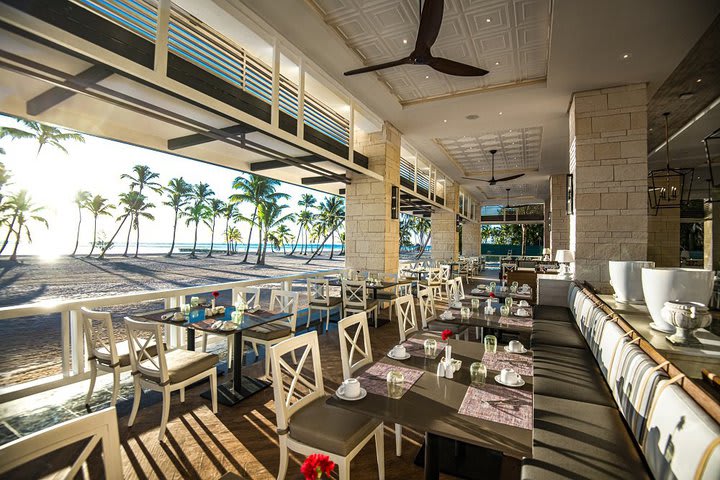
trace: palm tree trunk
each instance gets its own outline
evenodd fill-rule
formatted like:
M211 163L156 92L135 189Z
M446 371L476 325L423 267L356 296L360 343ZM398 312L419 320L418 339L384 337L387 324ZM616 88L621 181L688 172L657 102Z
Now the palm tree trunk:
M117 235L120 231L124 224L130 214L126 214L123 218L123 219L118 228L104 248L98 258L103 259L105 255L107 250L109 249Z
M225 234L226 250L226 256L230 256L231 254L231 243L229 237L228 239L230 217L227 217L226 220Z
M127 257L129 247L129 243L132 229L133 222L133 218L131 218L131 220L127 236L126 241L126 245L125 250L123 254L124 257Z
M290 255L293 255L298 245L302 231L302 227L299 227L298 232L295 243L291 252L290 251Z
M172 241L171 246L169 251L166 255L166 257L171 257L173 253L175 244L178 219L179 215L178 214L178 209L175 209L175 216L173 230Z
M331 247L330 255L329 259L332 260L334 255L334 229L331 233L331 242L330 249Z
M251 216L250 230L248 234L248 238L247 241L245 254L244 258L242 262L245 263L247 262L251 240L253 229L257 213L257 206L256 206L253 213L252 218Z
M211 230L211 243L209 251L206 257L207 258L213 257L212 256L214 245L214 237L215 221L215 217L213 217L213 220Z
M85 258L89 258L92 254L96 245L96 241L97 221L97 216L94 217L93 239L93 240L89 254Z
M134 258L138 258L139 246L139 217L137 217L136 222L136 248Z
M197 237L199 222L196 221L196 225L194 233L194 241L192 250L190 256L190 258L196 258L195 252L196 248L197 241Z
M70 255L74 257L77 251L79 244L79 239L81 226L82 218L82 209L80 205L78 205L78 209L79 217L77 229L76 239L76 243L73 251Z
M3 252L7 245L10 237L13 232L13 228L17 218L17 215L13 215L11 222L9 226L9 230L2 246L0 249L0 254Z
M425 251L427 246L430 239L430 235L426 235L428 236L425 236L423 244L416 258L417 259L421 258Z
M264 252L267 247L267 234L262 234L263 230L261 228L261 241L259 241L257 258L256 265L264 265Z
M18 224L18 228L16 234L16 240L13 251L11 255L9 260L12 261L17 261L17 253L20 241L20 237L23 226L23 225L22 221Z
M286 249L286 245L284 241L282 244L283 252L284 255L287 255Z
M327 241L330 236L334 234L335 230L336 229L333 229L330 234L326 236L318 248L313 254L310 259L306 260L306 264L309 264L317 255L321 250Z

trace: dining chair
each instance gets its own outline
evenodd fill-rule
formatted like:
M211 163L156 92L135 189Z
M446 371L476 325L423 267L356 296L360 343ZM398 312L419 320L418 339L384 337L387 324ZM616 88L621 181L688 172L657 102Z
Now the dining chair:
M254 309L260 307L260 287L238 287L233 290L237 293L236 300L236 304L239 304L241 300L245 305L247 309ZM234 356L234 342L232 336L223 335L226 341L227 355L227 360L228 368L232 368L232 360ZM205 352L207 351L208 338L214 335L212 333L199 331L195 334L202 336L202 351ZM258 352L255 346L254 348L254 353L257 358Z
M86 347L90 369L90 383L85 404L89 406L96 381L98 370L113 374L113 385L111 399L111 406L116 406L120 383L120 373L131 370L131 361L129 353L129 345L127 341L117 342L110 312L94 311L82 306L81 316ZM148 352L152 355L156 355L156 345L148 345Z
M455 338L459 339L462 334L465 340L469 339L468 326L444 322L437 317L434 298L430 293L429 288L418 289L418 295L421 318L421 324L423 329L432 334L438 334L447 329L451 330Z
M393 312L393 308L398 298L407 294L412 284L408 283L406 284L399 284L389 289L382 290L377 292L376 295L380 309L389 308L389 320L392 321ZM396 283L398 279L397 275L386 275L387 278Z
M316 453L327 455L338 467L338 479L349 480L351 461L374 436L379 478L384 480L384 426L383 421L327 404L329 397L325 392L317 331L311 331L271 346L271 359L274 397L280 453L278 480L284 480L287 472L290 451L306 456ZM291 366L287 361L287 354L296 351L302 352L296 366ZM310 367L305 365L309 362L312 367L310 373Z
M472 261L468 259L464 259L466 260L461 261L458 267L458 273L461 278L464 278L465 283L468 283L471 270Z
M291 314L291 316L284 319L275 321L246 329L243 333L243 341L251 344L257 359L257 346L264 346L265 356L265 371L266 375L270 375L270 359L269 350L271 346L294 336L297 325L297 318L299 298L299 293L295 292L278 290L272 290L269 308L270 311L279 311ZM293 362L295 360L293 351Z
M442 293L441 291L443 287L442 272L441 268L432 267L428 269L427 279L420 283L430 288L431 294L437 299L442 299Z
M349 316L340 321L338 325L340 343L341 363L344 380L351 378L356 371L365 366L373 363L372 346L371 344L366 312L361 312ZM395 423L396 456L401 456L402 452L402 425ZM356 327L353 334L353 327Z
M185 401L185 387L209 377L213 413L217 413L217 385L216 366L219 360L216 354L179 349L166 352L162 340L163 324L132 320L126 316L125 321L127 330L134 387L134 401L128 424L129 428L133 426L140 404L143 387L155 391L161 392L163 396L162 416L158 438L161 443L164 439L169 413L172 391L180 390L180 402ZM154 343L157 347L157 356L153 355L149 348Z
M325 321L324 331L327 332L329 328L329 324L332 311L337 309L340 316L342 316L343 302L341 297L334 297L330 295L330 287L328 279L314 278L307 278L307 291L308 303L306 329L310 329L313 311L320 311L320 324L322 325L324 317Z
M452 266L448 264L443 264L440 266L441 272L441 281L444 283L450 280L452 270Z
M395 306L397 310L398 324L400 340L401 343L414 333L418 332L419 329L417 323L414 300L413 296L408 294L397 299Z
M344 280L342 282L342 292L343 308L346 315L363 311L373 314L375 329L378 325L378 300L368 300L367 288L367 284L365 280L357 281Z

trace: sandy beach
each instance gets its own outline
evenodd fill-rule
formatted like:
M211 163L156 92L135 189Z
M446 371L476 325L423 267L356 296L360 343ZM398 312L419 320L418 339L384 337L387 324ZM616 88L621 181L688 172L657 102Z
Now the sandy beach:
M326 256L316 259L309 265L304 264L308 257L268 253L267 265L257 266L253 263L241 263L242 255L227 256L220 254L207 258L190 259L185 255L176 255L170 258L159 255L144 255L137 258L109 257L105 260L63 257L50 261L32 257L23 258L21 263L12 263L5 260L0 261L0 307L60 299L78 299L160 289L188 287L232 281L267 278L295 274L300 272L340 268L344 266L344 257L336 257L331 261ZM0 387L61 373L60 315L48 315L0 321L0 337L2 341L0 351ZM123 306L110 309L117 327L122 327L122 317L139 306ZM141 308L147 310L162 306L145 303ZM221 300L230 301L229 292L225 292ZM297 283L294 289L301 289Z

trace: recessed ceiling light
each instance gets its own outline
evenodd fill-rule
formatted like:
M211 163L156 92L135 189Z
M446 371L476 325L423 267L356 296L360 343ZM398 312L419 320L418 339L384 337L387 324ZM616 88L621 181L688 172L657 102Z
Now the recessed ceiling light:
M429 79L429 75L427 75L426 74L425 79Z
M490 18L486 18L486 23L491 23L491 19Z
M446 123L447 123L447 119L444 119L443 122Z
M497 61L495 63L496 66L500 65L500 63L501 62Z
M402 40L403 44L407 44L408 43L407 39L404 39Z
M502 110L500 113L499 111L499 115L502 115L503 114Z
M632 54L630 53L625 53L621 56L623 57L621 58L626 60L632 57Z
M699 78L695 81L698 83L699 83L703 80L700 78Z

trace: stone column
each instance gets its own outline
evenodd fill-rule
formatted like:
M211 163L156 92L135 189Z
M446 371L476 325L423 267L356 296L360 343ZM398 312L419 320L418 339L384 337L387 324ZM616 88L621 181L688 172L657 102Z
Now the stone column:
M567 214L566 201L566 174L559 174L550 176L550 212L548 212L550 219L550 243L547 245L551 250L552 259L554 259L556 250L565 250L569 249L569 218Z
M459 236L456 227L456 216L459 186L455 185L446 188L446 205L452 210L447 210L443 208L435 208L431 216L431 256L433 260L452 259L457 259L459 251Z
M720 270L720 203L706 203L704 206L704 269ZM720 189L713 190L713 198L720 199Z
M680 267L680 214L681 212L679 208L666 208L664 209L659 209L657 215L651 210L648 219L648 261L654 261L657 267ZM673 182L675 187L679 187L679 178L677 182Z
M546 199L544 202L544 219L543 240L543 248L550 248L550 200Z
M647 88L645 83L574 93L569 115L570 129L570 171L574 176L575 214L570 216L570 248L575 254L575 278L591 283L602 292L612 292L609 282L608 260L645 260L647 256L648 231L647 164Z
M398 186L400 179L399 175L401 134L396 128L386 121L381 131L355 137L355 149L368 157L370 169L383 176L384 180L380 181L358 174L350 174L351 182L346 188L346 266L355 270L374 272L397 273L399 266L399 219L391 219L391 205L392 185Z
M465 256L480 256L481 236L481 226L479 222L466 221L462 227L462 254Z

